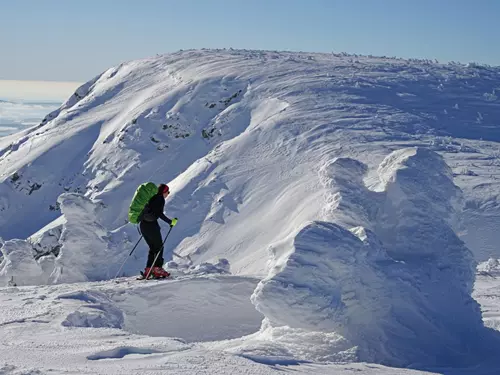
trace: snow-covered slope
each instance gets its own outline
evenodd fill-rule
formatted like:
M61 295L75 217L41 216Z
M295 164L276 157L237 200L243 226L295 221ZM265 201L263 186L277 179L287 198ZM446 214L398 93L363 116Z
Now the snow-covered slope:
M144 181L168 182L172 192L166 206L166 215L180 219L167 241L167 261L174 252L195 261L190 272L223 269L246 280L245 295L256 306L245 313L234 313L241 327L213 340L232 339L210 347L267 363L292 363L296 361L366 361L421 369L470 366L487 361L500 346L496 332L482 325L480 306L472 298L476 261L500 257L495 231L483 232L500 222L497 178L500 153L500 104L495 92L500 88L500 68L331 54L316 54L221 50L181 52L122 64L105 72L81 87L61 108L48 115L41 125L0 141L0 234L3 238L0 278L4 284L13 278L20 285L47 284L106 280L113 277L140 236L127 221L128 204L137 186ZM132 289L112 311L111 318L97 316L96 320L124 330L123 317L132 316L129 301L139 300ZM131 276L144 266L146 248L142 242L120 273ZM210 332L192 330L186 339L212 337ZM242 300L230 295L225 304L245 305ZM219 313L205 298L212 317ZM69 321L81 322L81 312ZM254 323L264 317L260 329ZM306 340L297 346L297 336ZM153 334L143 328L136 332Z
M439 65L429 63L324 54L305 54L241 51L190 51L127 63L107 71L81 87L59 110L47 116L44 125L0 150L0 187L2 195L0 235L4 238L25 238L59 216L57 197L65 191L81 193L105 205L101 215L107 228L114 230L125 223L128 203L138 183L148 180L173 182L174 192L168 210L182 220L173 236L174 243L188 252L195 245L200 253L209 248L218 254L254 254L253 259L246 259L238 268L263 272L262 261L268 243L282 239L282 234L317 216L324 188L318 178L318 170L336 156L351 157L375 166L391 151L406 143L428 146L438 150L452 151L454 173L463 173L465 184L476 177L483 185L493 170L479 170L483 158L494 164L498 151L494 144L472 140L498 140L495 127L499 112L496 96L498 69L475 66ZM239 217L245 217L245 228L240 228ZM479 167L461 172L473 163ZM496 207L489 196L488 209ZM195 234L188 242L181 240Z

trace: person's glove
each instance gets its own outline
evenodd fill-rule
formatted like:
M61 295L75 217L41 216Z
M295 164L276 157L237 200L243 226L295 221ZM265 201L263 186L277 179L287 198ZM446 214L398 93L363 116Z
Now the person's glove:
M171 221L171 222L170 226L173 227L177 224L178 220L177 218L173 218Z

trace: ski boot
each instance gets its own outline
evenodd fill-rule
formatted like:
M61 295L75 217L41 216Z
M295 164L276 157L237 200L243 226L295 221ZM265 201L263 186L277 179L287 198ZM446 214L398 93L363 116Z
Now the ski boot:
M146 277L149 279L153 279L154 277L153 273L153 269L149 267L146 267L143 272L142 270L140 273L141 275L137 278L140 279L146 279Z
M154 278L168 278L170 275L170 273L166 271L161 267L153 267L152 272Z

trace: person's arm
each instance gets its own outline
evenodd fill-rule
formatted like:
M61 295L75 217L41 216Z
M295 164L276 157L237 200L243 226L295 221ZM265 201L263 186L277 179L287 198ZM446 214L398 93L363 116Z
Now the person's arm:
M159 218L166 222L166 223L170 225L172 224L172 220L166 216L163 212L161 212Z
M167 217L163 212L164 205L161 199L161 197L157 196L152 201L150 205L152 213L153 213L156 219L161 219L167 223L167 224L171 225L172 222L170 218Z

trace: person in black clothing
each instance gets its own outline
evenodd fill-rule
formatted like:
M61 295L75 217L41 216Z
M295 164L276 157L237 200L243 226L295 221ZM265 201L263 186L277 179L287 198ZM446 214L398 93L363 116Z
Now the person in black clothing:
M172 227L177 223L177 218L169 219L163 212L165 203L165 199L169 194L169 187L165 184L160 184L156 195L152 197L146 205L140 217L140 230L145 240L149 247L149 251L147 263L144 274L146 277L151 275L156 278L161 278L170 276L170 274L162 268L164 263L163 254L163 243L160 226L157 219L161 219Z

